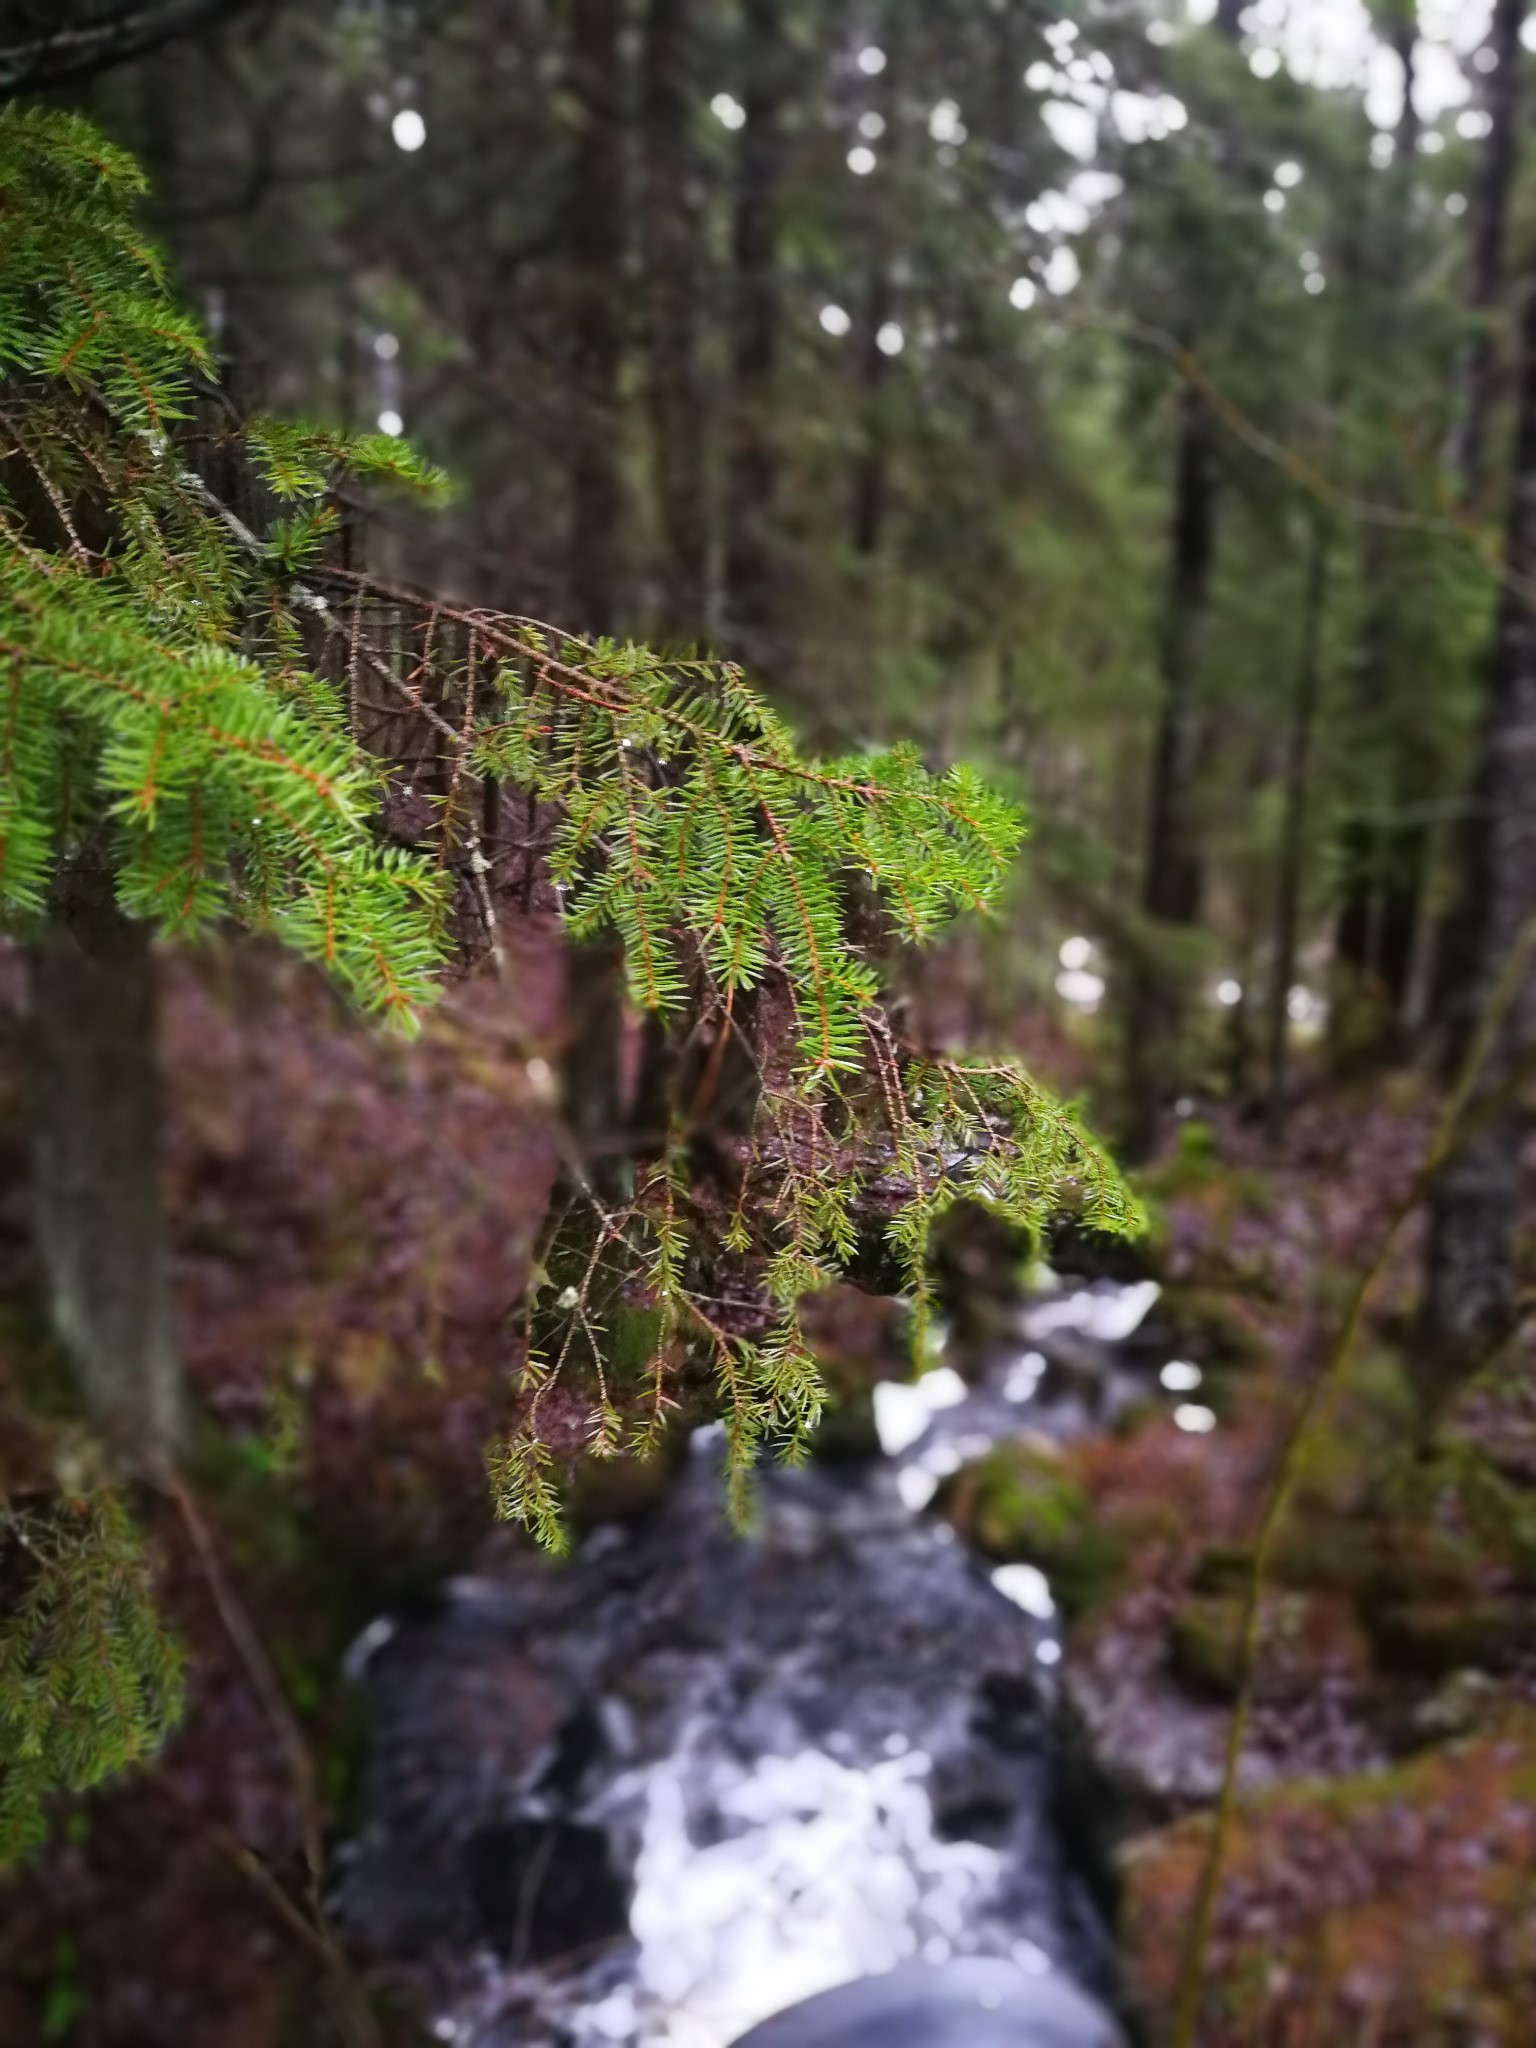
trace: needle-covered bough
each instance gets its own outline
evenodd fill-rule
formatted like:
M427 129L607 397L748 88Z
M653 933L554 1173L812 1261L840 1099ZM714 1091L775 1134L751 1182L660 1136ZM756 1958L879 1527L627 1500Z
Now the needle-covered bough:
M363 486L436 492L442 481L398 442L238 417L221 397L207 349L133 225L138 170L77 118L10 110L0 117L0 914L24 934L56 917L68 883L98 877L118 914L180 939L229 919L272 931L334 976L355 1005L414 1031L445 976L499 964L503 922L535 890L558 901L570 940L620 945L630 1005L648 1018L644 1070L618 1167L570 1149L518 1346L519 1414L489 1461L500 1507L558 1544L557 1472L578 1449L608 1454L654 1442L670 1406L708 1379L718 1391L738 1480L764 1441L792 1453L817 1421L822 1392L798 1305L878 1244L923 1315L931 1226L962 1197L1033 1231L1064 1210L1101 1231L1131 1228L1134 1207L1115 1171L1068 1112L1009 1060L940 1057L907 1042L881 992L892 953L994 903L1023 833L1019 812L968 767L931 774L912 747L815 761L730 663L680 660L386 587L348 565L348 507Z

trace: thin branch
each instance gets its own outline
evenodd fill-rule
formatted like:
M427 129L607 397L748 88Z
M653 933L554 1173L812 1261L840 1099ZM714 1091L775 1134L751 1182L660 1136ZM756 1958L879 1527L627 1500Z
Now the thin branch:
M1518 994L1536 947L1535 917L1521 931L1490 994L1462 1070L1441 1111L1426 1154L1407 1191L1392 1210L1375 1254L1355 1286L1337 1335L1292 1420L1258 1528L1240 1631L1239 1689L1228 1733L1222 1782L1180 1976L1172 2048L1193 2048L1219 1880L1235 1808L1238 1776L1252 1704L1252 1684L1259 1643L1262 1598L1272 1544L1305 1465L1315 1433L1325 1421L1353 1352L1368 1302L1394 1250L1402 1228L1426 1197L1448 1159L1503 1106L1525 1079L1523 1064L1500 1089L1475 1104L1471 1100L1481 1070Z
M102 20L72 26L65 22L30 40L0 46L0 95L42 90L87 79L152 52L179 37L230 20L257 4L259 0L165 0L165 4L145 7L125 6Z

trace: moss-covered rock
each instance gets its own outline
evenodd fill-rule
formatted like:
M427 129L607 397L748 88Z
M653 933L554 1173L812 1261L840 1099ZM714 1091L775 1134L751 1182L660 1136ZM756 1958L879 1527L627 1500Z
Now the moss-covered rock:
M1536 1616L1527 1604L1509 1599L1428 1597L1381 1602L1366 1609L1363 1616L1380 1666L1388 1673L1412 1678L1441 1679L1468 1667L1503 1670L1532 1642Z
M944 1483L936 1503L960 1535L986 1556L998 1562L1028 1562L1042 1569L1051 1581L1055 1597L1069 1618L1076 1618L1114 1589L1124 1564L1124 1539L1097 1520L1088 1496L1051 1446L1013 1439L997 1445Z
M1259 1641L1254 1676L1254 1696L1265 1701L1298 1698L1310 1692L1325 1678L1343 1678L1360 1688L1368 1674L1369 1654L1348 1602L1327 1593L1268 1592L1261 1603ZM1231 1590L1190 1597L1173 1613L1168 1630L1169 1659L1174 1675L1194 1694L1227 1702L1235 1700L1241 1683L1246 1590L1236 1583Z
M1202 2048L1271 2048L1278 2043L1372 2043L1374 2048L1455 2048L1529 2040L1536 1999L1536 1716L1517 1708L1471 1740L1388 1771L1325 1782L1295 1783L1245 1797L1234 1814L1207 1966L1198 2037ZM1209 1821L1199 1816L1139 1838L1122 1852L1121 1940L1128 1994L1151 2048L1167 2043L1191 1903L1207 1849Z

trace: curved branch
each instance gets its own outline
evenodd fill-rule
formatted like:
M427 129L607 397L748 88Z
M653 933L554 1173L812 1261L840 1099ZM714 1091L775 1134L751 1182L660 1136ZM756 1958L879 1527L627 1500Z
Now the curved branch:
M73 24L64 21L27 40L0 45L0 96L43 90L88 78L150 53L181 36L219 23L251 8L257 0L160 0L160 4L121 6L96 20Z

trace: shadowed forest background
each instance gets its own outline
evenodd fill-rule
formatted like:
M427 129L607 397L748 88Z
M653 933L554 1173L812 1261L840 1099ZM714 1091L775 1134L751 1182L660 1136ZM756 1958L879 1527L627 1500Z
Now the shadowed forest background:
M138 443L57 338L0 358L1 658L15 666L0 776L14 782L22 670L84 643L29 638L43 580L137 555L124 507L171 444L183 517L242 567L219 644L329 697L318 719L378 769L373 835L437 880L433 948L404 952L419 1036L384 1030L376 966L224 899L182 917L124 856L107 891L73 840L34 898L5 896L0 995L0 1861L0 2039L21 2048L403 2048L430 2039L722 2047L776 2007L600 1978L646 1883L599 1846L622 1745L609 1693L645 1728L682 1645L745 1671L755 1610L785 1672L831 1555L895 1572L911 1526L1021 1630L1020 1665L985 1667L986 1611L913 1565L906 1608L837 1583L900 1666L944 1656L988 1756L1042 1758L1061 1927L995 1951L1084 1980L1140 2042L1183 2048L1516 2048L1536 2011L1536 1238L1530 1123L1536 1015L1536 22L1523 0L24 0L0 0L4 119L73 110L143 166L139 220L209 351L182 419ZM733 1465L806 1443L810 1508L766 1479L757 1536L725 1534L695 1501L689 1438L722 1412ZM930 1816L935 1842L1001 1848L1034 1792L965 1755ZM110 454L55 483L53 382ZM678 967L653 965L645 890L674 858ZM0 135L0 267L36 133ZM476 739L498 663L528 684L524 724ZM675 842L626 796L634 773L686 806ZM91 1694L123 1638L139 1660L130 1706ZM613 721L589 772L561 691ZM330 455L250 429L263 416L320 423ZM770 771L813 792L789 825L752 778ZM936 1967L969 1949L969 1923L913 1940ZM878 1543L837 1487L900 1506ZM802 756L734 695L739 670L793 735ZM529 1604L492 1644L488 1585ZM526 764L569 745L558 800ZM687 830L720 837L691 896ZM288 528L283 463L317 480ZM715 773L751 796L744 825L716 805Z

